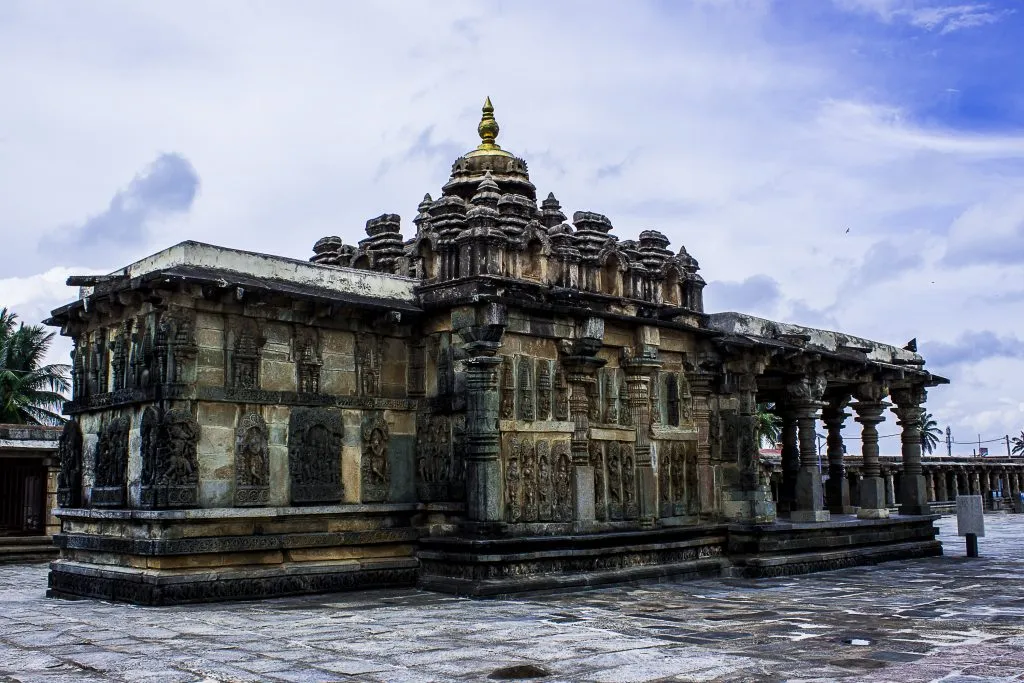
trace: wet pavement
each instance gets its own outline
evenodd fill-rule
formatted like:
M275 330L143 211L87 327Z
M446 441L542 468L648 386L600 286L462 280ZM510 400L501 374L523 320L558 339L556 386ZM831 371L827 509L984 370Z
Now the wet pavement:
M963 539L956 537L955 516L940 521L946 556L778 579L697 581L648 584L511 600L472 600L402 589L238 603L159 608L45 598L46 565L0 566L0 681L465 681L496 680L576 681L941 681L945 682L1024 681L1024 515L986 515L986 537L980 540L981 559L966 559Z

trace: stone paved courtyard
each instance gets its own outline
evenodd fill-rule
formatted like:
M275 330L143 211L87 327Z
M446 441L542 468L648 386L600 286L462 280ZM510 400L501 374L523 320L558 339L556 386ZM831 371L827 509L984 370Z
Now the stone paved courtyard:
M900 681L1024 681L1024 515L991 515L986 518L988 536L981 540L981 560L966 560L962 539L955 536L955 517L940 521L946 556L781 579L699 581L622 587L517 600L476 601L408 590L317 596L260 602L156 608L45 599L46 565L0 566L0 681L483 681L501 668L532 663L549 672L543 681Z

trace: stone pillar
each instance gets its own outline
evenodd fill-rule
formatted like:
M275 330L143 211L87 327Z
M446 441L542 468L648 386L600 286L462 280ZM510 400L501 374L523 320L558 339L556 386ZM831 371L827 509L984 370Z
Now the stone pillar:
M466 516L471 524L498 525L504 518L503 478L500 454L498 371L502 361L496 356L507 321L507 312L503 306L492 304L482 308L468 311L462 310L452 314L452 325L465 342L465 348L469 358L465 361L466 373L466 429L464 446L466 456Z
M896 506L895 489L895 485L894 476L891 470L887 469L883 469L883 477L885 485L885 506L891 508Z
M790 515L791 520L795 522L806 522L829 521L830 513L824 509L823 488L818 459L815 424L822 405L821 398L825 388L825 381L823 377L808 378L788 386L787 390L790 396L790 404L795 412L797 421L800 459L800 468L797 474L794 507Z
M960 482L961 474L958 468L954 467L951 478L952 484L952 494L951 499L954 500L960 495Z
M968 474L969 478L969 495L984 495L981 486L981 480L979 472L977 469L971 469Z
M571 445L573 465L572 479L573 495L573 525L576 532L586 531L592 528L596 519L595 504L595 471L589 460L589 423L590 401L596 386L596 373L607 361L594 357L604 341L604 321L599 318L589 318L582 325L575 340L563 342L561 350L564 354L561 361L566 371L570 390L570 417L574 423L574 431Z
M858 471L848 473L848 482L851 505L855 513L859 506L862 474Z
M694 418L698 434L696 451L697 467L697 495L700 515L706 517L715 515L715 494L711 460L710 424L711 416L710 396L715 375L699 369L691 375L691 391L694 402Z
M940 467L937 471L936 475L937 477L937 481L936 500L945 502L949 500L947 489L947 478L948 474L944 468Z
M793 503L795 496L797 474L800 468L796 415L790 409L783 409L780 416L782 420L781 437L781 459L782 481L780 489L779 506L779 511L790 512L793 508Z
M1011 496L1015 497L1019 495L1020 489L1020 474L1015 470L1011 471L1009 476L1011 484Z
M829 479L826 485L826 494L830 512L834 514L853 514L854 510L851 504L850 490L845 468L843 442L841 431L844 420L850 415L844 411L849 399L848 394L831 399L823 412L823 421L826 426L827 432L829 475Z
M776 509L766 482L761 478L760 457L756 434L756 410L757 376L763 368L754 358L747 358L742 361L733 361L728 364L722 391L735 397L736 410L724 410L720 412L723 425L721 436L721 455L723 463L723 478L727 484L723 489L723 516L729 520L760 523L770 523L776 519ZM727 463L735 463L735 470L730 474Z
M927 494L927 499L928 503L936 501L936 494L935 475L934 470L930 469L925 471L925 475Z
M899 418L898 423L901 428L902 454L901 497L900 514L909 515L917 515L930 514L921 462L921 431L922 409L926 394L922 386L912 386L894 391L892 395L896 406L894 410Z
M657 344L660 340L657 329L644 326L638 330L638 354L623 349L621 364L626 376L628 403L632 424L636 431L635 450L641 526L652 527L658 514L657 505L658 500L657 481L653 468L650 436L651 422L649 397L651 376L661 365L657 357Z
M986 468L979 468L977 475L979 484L979 488L985 504L987 504L990 498L990 479L989 474Z
M862 441L863 477L860 483L860 507L857 512L858 518L871 519L887 518L889 514L885 500L885 493L878 458L879 451L877 425L884 421L883 413L889 404L881 400L884 395L881 385L873 384L866 384L858 387L856 395L858 399L852 406L858 417L854 419L862 425Z

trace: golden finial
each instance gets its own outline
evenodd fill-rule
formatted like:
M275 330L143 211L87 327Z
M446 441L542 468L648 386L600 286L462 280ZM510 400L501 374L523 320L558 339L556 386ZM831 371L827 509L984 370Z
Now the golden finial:
M481 143L477 149L482 150L499 150L500 146L495 141L500 129L498 124L493 114L494 108L488 95L482 108L482 117L478 127L478 133L481 139Z

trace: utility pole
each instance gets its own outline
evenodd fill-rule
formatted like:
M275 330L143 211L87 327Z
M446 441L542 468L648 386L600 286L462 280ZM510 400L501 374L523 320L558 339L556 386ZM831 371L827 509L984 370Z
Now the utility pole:
M951 429L948 425L945 431L946 436L947 454L948 458L952 456L951 448L952 444L952 440Z
M977 452L979 457L981 456L981 436L979 432L978 437L978 448Z
M1007 434L1005 437L1006 446L1007 450L1007 458L1011 457L1010 438Z

